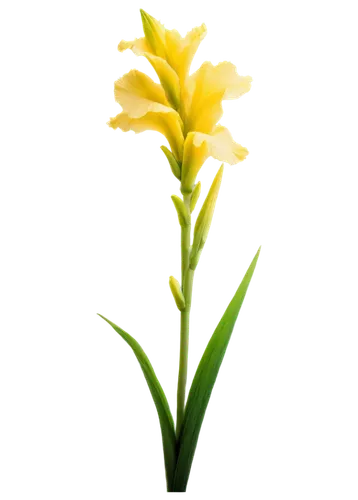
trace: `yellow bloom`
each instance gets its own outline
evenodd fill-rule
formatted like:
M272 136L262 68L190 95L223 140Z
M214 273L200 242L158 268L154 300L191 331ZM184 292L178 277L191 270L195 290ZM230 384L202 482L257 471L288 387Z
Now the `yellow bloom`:
M197 175L201 167L209 156L231 164L235 164L245 159L248 153L247 149L234 142L229 132L226 128L216 124L223 114L222 101L238 98L250 90L252 78L248 76L242 77L237 74L235 66L228 62L223 62L214 67L210 62L205 62L195 73L188 78L186 88L186 96L184 120L184 129L186 137L184 147L182 173L182 192L191 192Z
M153 81L145 74L137 70L132 70L114 83L114 91L115 99L122 107L124 112L127 112L132 117L138 117L143 116L146 112L150 111L158 104L170 108L164 92L161 86ZM170 113L174 111L169 109Z
M176 120L169 114L150 112L141 118L135 119L130 118L126 113L121 113L109 120L108 125L114 129L119 128L125 132L132 130L136 133L139 133L148 130L156 131L166 136L173 152L173 153L180 162L182 151L181 145L177 143L177 134L179 134L179 129L173 132L177 124Z
M207 32L205 24L202 24L201 26L193 28L184 38L175 30L166 30L166 43L167 51L166 56L169 63L175 70L178 75L181 82L184 82L189 73L191 63L198 48L201 42L205 37Z
M181 161L182 157L183 141L182 123L179 115L173 108L169 106L165 93L160 85L152 81L147 75L136 70L132 70L121 78L115 82L115 99L123 107L123 112L111 119L108 124L114 129L119 127L124 131L132 130L138 133L147 130L154 130L160 132L166 137L177 160Z
M145 58L156 56L165 60L178 76L183 81L201 45L209 35L209 27L206 21L197 24L184 33L175 26L168 26L161 20L159 16L154 16L147 10L141 7L138 10L139 19L142 26L142 32L140 36L130 40L118 40L114 50L119 54L123 54L126 52L131 52Z
M198 132L190 132L187 136L184 145L183 159L181 181L181 188L183 193L189 193L192 191L196 177L201 167L207 158L211 156L216 159L233 165L245 159L248 154L248 150L240 145L234 142L230 133L224 126L217 125L211 135Z
M118 47L119 51L130 49L137 55L142 55L146 57L153 66L157 73L164 88L166 88L165 81L174 81L173 69L178 78L178 84L184 82L188 74L192 60L198 48L201 41L206 36L206 26L203 24L189 32L184 38L175 30L168 30L157 20L142 10L141 9L142 20L145 37L137 39L131 42L121 41ZM161 63L152 56L162 59Z
M137 55L145 56L156 71L161 84L156 84L149 77L138 71L132 71L115 83L115 96L124 111L110 120L109 125L114 128L120 127L123 131L133 130L138 133L147 130L156 130L166 136L181 172L182 192L192 192L198 172L205 161L210 156L227 163L234 164L245 159L248 153L247 149L234 142L228 130L217 124L223 114L222 101L237 98L250 90L252 78L248 76L239 76L234 65L228 62L223 62L215 66L206 61L195 73L189 76L189 71L192 60L201 41L206 35L206 25L195 28L183 38L176 30L167 30L158 20L141 10L143 28L145 36L129 42L121 41L118 47L120 51L130 49Z
M209 62L205 62L194 74L190 76L187 83L185 128L186 132L195 131L210 134L216 124L221 118L223 113L222 104L223 100L237 99L245 93L249 91L251 87L252 78L248 76L243 77L238 75L235 67L232 63L226 62L219 63L216 67Z

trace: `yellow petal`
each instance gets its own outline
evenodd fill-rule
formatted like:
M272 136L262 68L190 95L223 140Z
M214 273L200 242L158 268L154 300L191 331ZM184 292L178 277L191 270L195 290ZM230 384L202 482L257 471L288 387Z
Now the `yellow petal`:
M160 57L165 58L166 53L165 42L165 29L163 25L153 17L141 9L140 11L141 13L143 28L146 40L152 51L156 55Z
M153 54L153 52L150 47L145 38L146 37L141 37L143 38L139 38L132 41L125 41L123 40L119 43L118 48L119 51L122 52L128 49L132 50L136 55L142 55L147 52Z
M212 157L219 161L227 163L231 167L240 165L249 159L251 152L247 145L237 141L232 134L229 128L224 125L219 125L214 129L209 141L210 149L211 149L210 153Z
M222 104L222 100L235 99L239 97L250 90L252 78L248 76L243 77L238 75L235 67L232 63L223 62L214 67L210 62L205 62L199 69L199 70L189 77L187 84L186 122L185 126L187 132L192 131L202 132L207 134L211 133L215 125L221 117L223 113Z
M183 133L175 111L162 105L158 104L158 110L154 109L143 116L138 118L131 118L128 114L124 112L109 120L108 125L114 129L119 128L125 132L132 130L136 133L139 133L148 130L158 131L166 137L171 147L173 153L177 160L181 161L182 157L183 143Z
M206 99L202 101L203 105L202 106L193 99L190 106L186 105L186 93L184 96L184 111L182 114L184 122L185 132L188 133L192 131L196 131L207 134L210 134L218 121L219 121L223 114L222 103L222 98L223 94L220 92L208 94Z
M169 106L164 90L160 85L152 81L150 77L137 70L132 70L114 83L114 92L116 101L122 106L123 110L132 118L139 118L152 109L155 104L159 104L163 106Z
M198 132L191 132L187 135L184 146L181 182L182 181L181 189L184 194L192 191L198 172L207 158L211 156L216 159L231 164L235 164L245 159L248 153L247 149L234 142L230 133L224 126L217 125L212 134L205 134Z
M181 82L183 83L189 73L191 63L200 43L206 35L207 31L205 24L202 24L201 26L193 28L183 39L176 30L166 30L166 35L165 39L166 43L166 57L169 63L175 70L178 75Z
M195 132L189 132L185 139L184 146L182 171L181 184L180 188L183 193L190 193L198 180L199 180L200 172L209 158L210 149L208 140L209 136ZM193 143L196 139L196 144Z
M184 48L179 61L178 66L178 70L179 78L184 81L189 69L193 62L199 51L200 47L203 43L209 36L209 27L206 21L202 21L201 23L195 25L187 31L184 35Z
M165 40L166 58L172 68L174 68L177 73L178 65L178 58L183 49L184 37L183 33L180 29L175 26L169 26L165 31Z
M171 67L167 62L167 61L157 56L155 56L149 53L143 53L152 66L156 72L163 87L166 94L168 100L174 109L178 109L180 104L180 89L179 78L175 71Z

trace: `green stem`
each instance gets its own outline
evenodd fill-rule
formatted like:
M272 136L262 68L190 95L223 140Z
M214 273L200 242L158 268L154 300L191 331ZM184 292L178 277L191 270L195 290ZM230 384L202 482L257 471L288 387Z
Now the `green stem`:
M185 300L185 308L181 313L180 336L180 349L179 370L177 396L177 413L176 432L178 438L180 431L184 415L185 401L185 394L187 377L188 357L189 335L189 321L191 305L192 291L194 271L189 268L190 248L191 221L190 212L190 201L191 195L184 195L184 202L187 208L189 216L189 220L187 225L182 227L181 232L181 249L182 271L182 289Z

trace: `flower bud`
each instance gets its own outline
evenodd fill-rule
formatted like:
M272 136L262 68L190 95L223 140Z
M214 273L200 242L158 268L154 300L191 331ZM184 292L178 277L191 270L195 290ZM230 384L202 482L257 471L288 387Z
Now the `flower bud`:
M197 132L189 132L184 143L181 187L182 193L191 193L195 184L197 181L201 170L208 159L209 151L207 143L204 139L204 135Z
M166 53L165 48L165 29L163 25L158 21L143 10L140 9L142 21L144 34L147 41L154 54L155 55L160 57L165 58Z
M175 195L174 194L171 198L173 202L176 209L179 221L180 226L184 227L188 225L189 223L189 217L187 209L182 199Z
M201 182L199 181L195 186L193 191L192 194L190 202L190 213L192 213L194 211L195 207L200 195L201 189Z
M156 72L159 78L160 82L164 89L167 98L172 107L176 110L178 110L180 106L180 87L178 75L176 73L167 62L166 60L160 57L152 55L153 54L146 53L146 57Z
M179 181L181 177L181 169L180 165L177 161L172 152L165 146L161 146L161 149L164 153L168 161L173 174Z
M180 286L179 282L172 276L170 276L169 281L169 285L175 301L177 306L180 311L183 311L185 308L185 299Z
M221 183L223 172L223 164L216 175L196 221L194 232L194 239L191 252L190 261L190 268L194 271L197 265L203 248L206 241L212 220L217 199Z

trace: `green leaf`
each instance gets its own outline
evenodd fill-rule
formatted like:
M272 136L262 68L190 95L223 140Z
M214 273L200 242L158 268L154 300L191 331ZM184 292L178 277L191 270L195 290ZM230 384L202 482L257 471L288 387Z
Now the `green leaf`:
M175 469L176 457L176 439L173 420L167 400L163 390L156 376L152 366L148 358L143 350L136 340L116 325L103 316L99 314L99 316L112 326L115 331L123 338L132 349L140 365L152 396L157 410L161 428L165 465L166 471L167 487L168 491L172 491L172 481Z
M201 427L214 385L235 324L238 315L255 268L260 251L260 247L242 281L237 291L213 334L201 359L192 383L187 402L182 426L179 438L178 449L179 450L173 486L174 492L185 492L196 447Z

